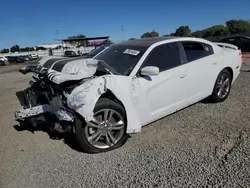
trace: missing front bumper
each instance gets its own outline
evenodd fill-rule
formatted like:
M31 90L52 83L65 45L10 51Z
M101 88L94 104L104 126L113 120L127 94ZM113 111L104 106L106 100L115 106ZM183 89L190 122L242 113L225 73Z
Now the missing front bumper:
M48 104L43 104L45 105L41 105L29 108L25 108L15 112L14 115L16 120L25 120L23 119L31 117L46 113L51 113L52 111L52 109L50 105Z
M22 121L27 118L34 117L43 114L47 113L54 114L60 122L61 121L74 122L74 117L73 112L70 111L65 108L60 108L59 110L55 111L53 111L54 108L49 104L45 104L43 105L37 106L30 108L22 109L18 111L17 110L14 114L16 121Z

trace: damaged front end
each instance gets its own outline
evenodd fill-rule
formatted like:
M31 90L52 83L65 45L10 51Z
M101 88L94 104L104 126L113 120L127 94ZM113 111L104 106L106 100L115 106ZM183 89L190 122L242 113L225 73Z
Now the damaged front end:
M42 66L38 63L39 66L28 66L21 69L20 72L24 74L33 73L33 77L34 81L30 81L30 87L22 91L16 93L21 105L21 109L15 112L15 118L18 122L31 124L35 129L40 124L51 124L55 131L62 133L63 132L73 131L76 120L76 116L79 114L76 109L72 108L68 102L69 98L72 103L76 103L72 99L73 90L80 88L80 93L84 93L88 87L88 82L103 75L111 73L99 61L90 59L75 59L71 60L67 59L65 60L56 58L54 65L49 68ZM99 99L93 96L87 100L91 102ZM50 63L54 60L49 59ZM89 105L85 103L85 107ZM77 102L79 99L75 98ZM81 116L85 118L82 113ZM81 103L84 103L82 99ZM93 109L94 104L92 106Z
M31 67L26 67L20 70L23 74L30 72L36 73L33 77L34 81L30 81L30 87L22 91L17 92L16 95L19 100L21 107L21 109L15 112L15 118L17 122L24 123L28 123L35 128L37 128L39 124L49 123L55 130L59 132L72 131L74 120L75 122L74 112L67 107L67 96L77 85L81 84L82 80L70 81L70 83L56 84L49 80L47 70L39 69L35 66Z
M48 60L52 64L49 68L42 66L38 62L38 66L32 66L26 67L20 70L23 74L32 73L34 81L30 81L30 86L26 89L16 93L21 105L21 109L15 112L15 117L18 122L31 125L36 130L41 130L42 127L49 128L49 131L55 131L61 133L74 133L83 150L88 151L105 151L120 146L126 138L126 133L131 133L140 132L141 128L141 123L138 112L138 107L141 102L137 100L138 88L131 77L119 75L108 65L102 61L90 59L67 59L65 60L56 58L53 60ZM132 98L137 99L133 101Z

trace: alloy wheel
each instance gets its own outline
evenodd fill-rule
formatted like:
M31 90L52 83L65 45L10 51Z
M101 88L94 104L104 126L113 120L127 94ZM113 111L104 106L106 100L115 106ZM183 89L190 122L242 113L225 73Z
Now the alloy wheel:
M120 141L124 133L125 129L124 119L123 119L122 115L117 112L117 111L110 109L104 109L97 111L94 115L94 121L91 121L87 123L85 131L86 137L89 143L93 146L97 148L103 149L108 148L113 146Z
M216 91L218 97L222 99L223 98L224 98L228 95L230 88L230 83L231 85L230 79L227 74L221 74L217 82Z

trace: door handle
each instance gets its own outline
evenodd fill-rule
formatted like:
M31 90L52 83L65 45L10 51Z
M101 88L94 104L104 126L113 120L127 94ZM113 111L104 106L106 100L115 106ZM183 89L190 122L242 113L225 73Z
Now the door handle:
M183 74L185 75L180 76L180 79L182 79L186 77L187 75L188 74Z
M217 65L217 62L214 62L213 65Z

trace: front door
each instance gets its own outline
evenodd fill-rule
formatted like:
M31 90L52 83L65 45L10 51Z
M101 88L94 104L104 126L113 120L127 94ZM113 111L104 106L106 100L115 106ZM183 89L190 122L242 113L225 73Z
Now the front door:
M176 43L169 43L161 45L153 49L143 63L140 70L144 67L149 66L155 66L159 68L160 72L158 75L149 76L145 76L139 75L137 79L140 85L141 91L139 91L139 97L144 98L145 103L143 106L148 109L143 109L149 113L149 115L143 119L143 124L149 123L150 120L154 120L173 112L181 106L182 106L186 99L184 99L186 86L188 83L188 71L182 64L180 52L179 48L179 44L175 42Z

